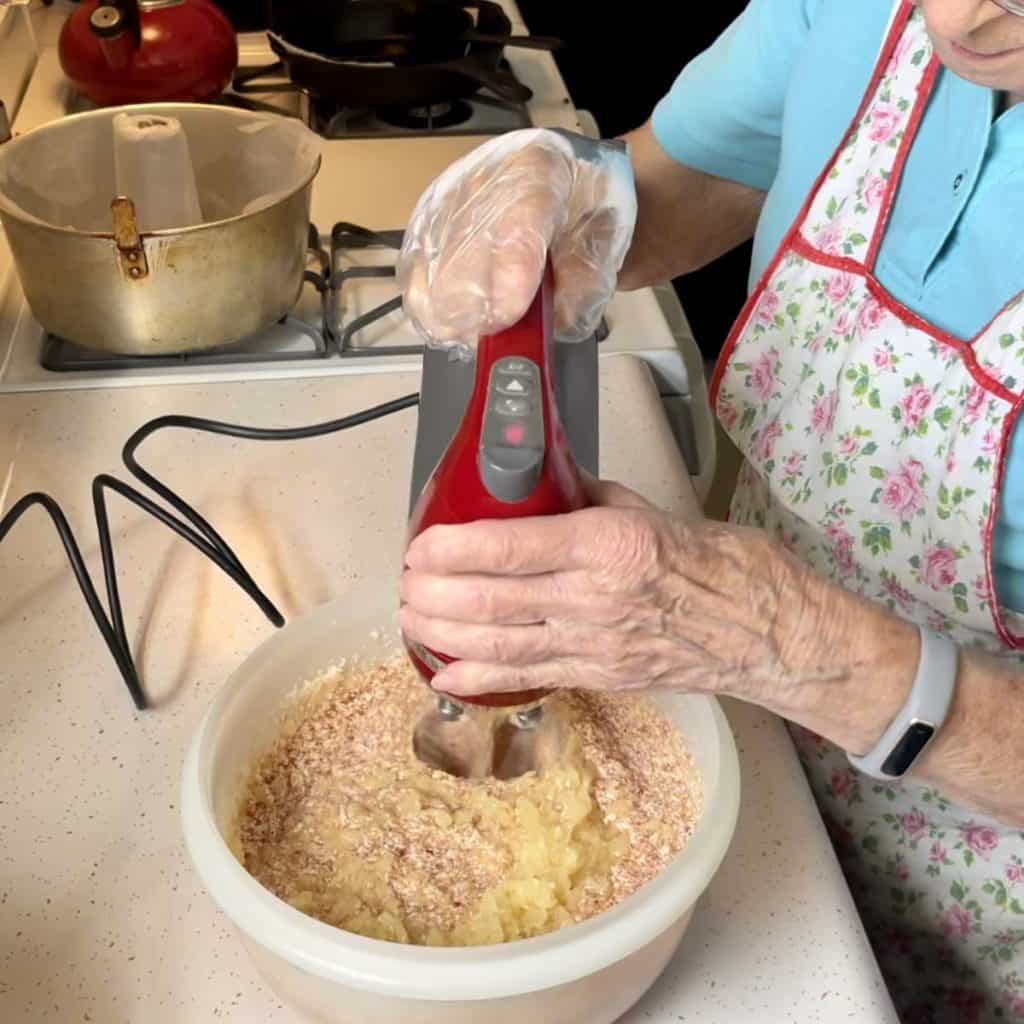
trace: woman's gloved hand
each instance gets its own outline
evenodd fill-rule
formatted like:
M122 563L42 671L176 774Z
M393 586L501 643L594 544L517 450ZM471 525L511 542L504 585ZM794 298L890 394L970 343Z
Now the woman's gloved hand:
M396 271L407 314L428 343L473 345L479 337L512 325L525 314L539 286L549 252L555 275L555 331L560 340L577 341L592 335L615 288L619 271L630 244L636 221L636 195L628 152L621 142L599 142L553 129L522 129L490 140L454 163L422 194L408 226Z

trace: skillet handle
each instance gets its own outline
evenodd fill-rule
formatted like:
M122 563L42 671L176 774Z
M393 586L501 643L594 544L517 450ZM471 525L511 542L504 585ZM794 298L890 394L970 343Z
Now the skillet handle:
M510 102L523 103L527 102L533 98L533 91L509 74L499 70L484 69L467 61L458 65L459 72L492 90L500 98Z
M553 51L561 48L563 44L562 40L549 36L515 35L504 36L473 31L468 31L459 35L459 39L464 41L544 51Z

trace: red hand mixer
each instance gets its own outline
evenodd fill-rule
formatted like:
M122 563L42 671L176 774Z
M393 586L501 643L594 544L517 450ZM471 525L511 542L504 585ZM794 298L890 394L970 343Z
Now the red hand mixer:
M494 335L482 337L476 348L474 385L460 425L417 500L410 520L409 541L434 524L458 524L483 519L499 519L558 514L580 509L588 503L581 475L572 451L556 398L556 364L552 325L553 273L549 262L538 291L527 313L517 324ZM545 689L441 699L441 717L449 721L459 719L466 705L519 712L519 725L532 724ZM404 637L409 658L427 682L454 658Z

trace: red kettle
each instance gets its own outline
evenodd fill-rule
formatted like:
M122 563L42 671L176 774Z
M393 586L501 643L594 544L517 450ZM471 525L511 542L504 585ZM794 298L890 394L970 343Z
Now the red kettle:
M212 0L83 0L63 25L57 50L63 71L75 88L100 107L152 102L205 102L214 99L227 87L238 64L238 41L232 22Z

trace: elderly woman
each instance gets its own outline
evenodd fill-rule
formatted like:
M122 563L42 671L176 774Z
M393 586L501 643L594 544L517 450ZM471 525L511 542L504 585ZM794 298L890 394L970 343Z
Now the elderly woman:
M754 236L750 294L716 366L710 397L721 424L744 456L728 523L681 523L614 483L592 483L595 506L566 516L432 528L411 544L402 583L403 625L410 636L459 658L433 684L451 695L538 687L669 688L726 695L758 704L787 719L902 1018L906 1021L1024 1021L1024 678L1016 652L1024 643L1024 448L1016 419L1024 396L1024 2L1007 0L753 0L712 48L685 68L648 123L625 139L629 150L535 129L504 135L457 162L421 197L399 263L406 308L425 335L438 342L466 341L514 321L526 310L550 253L557 279L556 319L564 338L587 336L612 293L689 272Z

